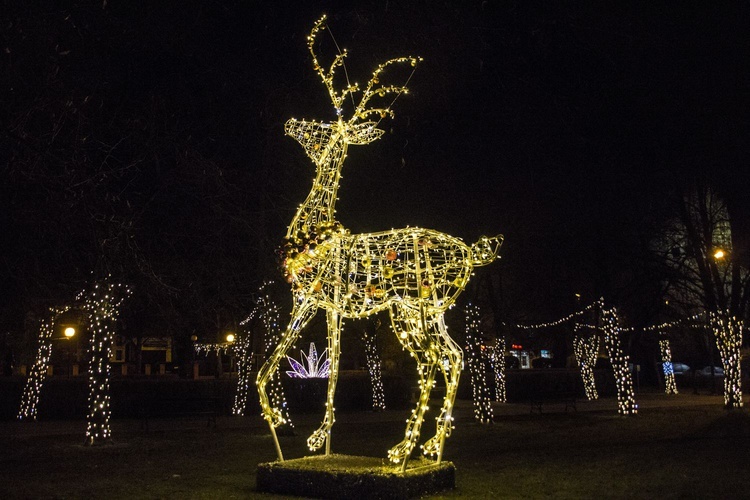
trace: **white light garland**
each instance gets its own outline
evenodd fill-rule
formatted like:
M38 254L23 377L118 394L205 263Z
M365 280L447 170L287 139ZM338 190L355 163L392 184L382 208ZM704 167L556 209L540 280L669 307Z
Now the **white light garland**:
M595 307L599 306L603 306L603 299L598 300L593 302L579 311L574 312L566 316L550 322L529 325L519 324L509 325L503 322L502 324L506 326L511 326L519 329L530 330L554 327L572 320L577 317L581 316L590 311Z
M648 332L662 332L663 330L683 326L703 326L703 324L690 324L690 322L701 321L705 322L703 313L699 313L688 317L679 319L674 321L664 322L660 324L637 328L638 327L621 328L621 331L636 331L638 330Z
M196 354L207 355L212 352L216 353L217 356L223 354L230 354L233 350L233 343L225 342L210 343L206 343L194 342L194 350Z
M618 411L622 414L633 414L638 411L632 395L632 376L629 370L629 358L621 352L619 345L619 334L629 331L657 332L663 338L665 329L686 326L704 328L706 323L705 314L701 313L676 320L645 327L621 327L614 309L605 309L602 298L583 309L567 316L551 322L532 325L517 324L512 326L521 329L541 329L559 325L581 315L599 305L608 319L602 329L606 346L614 369L618 391ZM725 405L729 408L738 408L743 406L741 387L740 349L742 344L742 335L745 325L728 311L722 312L709 312L708 321L714 333L724 369L724 391ZM591 357L594 350L598 350L598 341L596 334L584 337L578 331L584 328L598 330L598 326L581 323L577 323L574 328L576 335L574 339L574 352L581 371L587 396L590 400L598 397L594 383ZM662 338L659 343L665 377L665 391L669 394L677 394L668 339Z

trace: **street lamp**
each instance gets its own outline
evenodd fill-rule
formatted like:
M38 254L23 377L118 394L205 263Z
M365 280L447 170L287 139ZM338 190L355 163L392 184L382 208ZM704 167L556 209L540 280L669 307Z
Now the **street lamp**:
M233 343L235 340L235 335L232 333L228 333L226 336L226 341L229 343Z
M66 329L65 327L64 334L65 338L70 339L76 334L76 331L74 327L67 327Z
M713 255L713 256L716 260L720 260L724 258L726 255L723 249L719 248L717 249L716 249Z

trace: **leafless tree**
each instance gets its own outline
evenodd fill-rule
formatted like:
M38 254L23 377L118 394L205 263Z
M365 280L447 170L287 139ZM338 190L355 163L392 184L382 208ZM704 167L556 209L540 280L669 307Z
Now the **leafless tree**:
M748 312L748 301L750 297L750 273L743 263L743 252L733 233L733 222L726 201L713 189L703 182L695 182L688 187L680 190L675 198L672 216L666 220L661 234L655 241L653 247L667 269L667 295L670 305L686 316L703 315L707 327L713 332L725 373L724 387L725 401L728 407L741 407L740 372L740 350L742 343L742 331Z

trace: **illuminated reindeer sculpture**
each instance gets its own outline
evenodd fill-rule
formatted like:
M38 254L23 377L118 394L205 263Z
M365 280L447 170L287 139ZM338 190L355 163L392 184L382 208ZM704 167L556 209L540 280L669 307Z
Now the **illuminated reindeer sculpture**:
M316 166L317 174L308 197L297 211L288 230L282 251L283 265L294 299L290 322L274 351L258 373L257 384L263 415L270 425L279 460L284 460L274 428L284 423L281 411L269 404L266 386L302 330L319 309L326 310L330 367L325 414L322 424L306 441L313 452L326 444L325 452L330 455L330 431L334 422L334 399L340 355L340 336L343 318L362 318L388 309L397 338L417 361L421 393L416 407L408 420L404 439L387 453L391 461L400 464L403 471L419 436L437 369L445 375L446 393L437 421L436 434L422 445L425 455L436 455L440 463L445 440L452 430L452 412L462 364L462 351L446 332L444 314L465 288L474 267L491 263L496 258L503 236L483 237L470 247L459 239L433 230L409 227L376 233L351 234L335 220L334 211L341 170L349 145L363 145L378 139L384 133L367 117L393 115L389 108L366 108L371 97L408 92L406 87L379 84L380 75L389 65L406 63L415 66L420 59L412 57L394 58L377 67L365 89L351 84L339 94L333 86L334 70L344 64L345 52L338 54L326 73L319 64L313 47L317 33L324 28L325 15L315 25L307 41L314 65L329 93L339 118L333 123L288 120L284 131L299 142ZM362 96L350 119L344 120L341 112L345 98L361 91Z

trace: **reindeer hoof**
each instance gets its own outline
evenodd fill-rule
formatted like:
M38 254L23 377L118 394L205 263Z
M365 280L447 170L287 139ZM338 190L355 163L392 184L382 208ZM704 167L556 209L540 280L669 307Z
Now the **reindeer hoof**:
M274 429L288 422L286 420L283 416L278 408L269 408L263 412L263 417Z
M422 447L423 454L427 456L431 456L438 455L440 451L441 445L441 441L440 436L436 435L428 440Z
M406 439L401 442L392 448L388 452L388 457L391 462L395 464L400 463L408 459L414 447L415 443L411 440Z
M308 447L311 451L315 451L321 448L326 441L328 434L326 430L322 429L318 429L307 439L307 443Z

